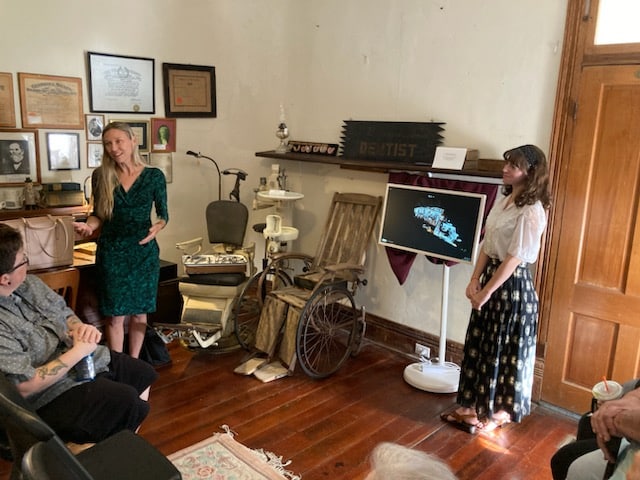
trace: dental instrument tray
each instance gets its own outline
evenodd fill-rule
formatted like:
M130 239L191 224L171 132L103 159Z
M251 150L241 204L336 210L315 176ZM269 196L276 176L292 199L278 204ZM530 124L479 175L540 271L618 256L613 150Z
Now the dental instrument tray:
M247 257L237 254L197 254L195 255L183 255L182 259L187 275L198 274L225 273L242 273L246 272L247 264Z

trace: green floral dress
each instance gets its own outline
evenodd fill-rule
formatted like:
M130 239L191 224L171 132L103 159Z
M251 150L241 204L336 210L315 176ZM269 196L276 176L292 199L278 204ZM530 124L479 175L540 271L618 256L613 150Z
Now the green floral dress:
M146 166L127 192L120 185L115 189L113 215L110 220L103 220L100 236L97 241L96 263L98 274L98 296L100 313L105 316L116 316L155 312L159 275L159 248L155 239L143 245L139 245L139 241L146 237L152 224L151 213L154 203L157 217L168 222L168 211L165 175L158 169ZM100 167L93 174L94 181L99 173Z

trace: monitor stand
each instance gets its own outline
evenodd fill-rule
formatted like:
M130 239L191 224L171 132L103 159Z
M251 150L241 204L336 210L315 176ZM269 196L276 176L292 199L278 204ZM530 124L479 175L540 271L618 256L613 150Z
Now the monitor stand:
M457 393L460 373L460 367L454 363L444 361L446 352L446 340L449 279L449 266L443 263L442 299L441 312L441 327L439 344L438 363L434 363L429 360L411 364L405 368L403 377L406 382L419 389L435 393Z

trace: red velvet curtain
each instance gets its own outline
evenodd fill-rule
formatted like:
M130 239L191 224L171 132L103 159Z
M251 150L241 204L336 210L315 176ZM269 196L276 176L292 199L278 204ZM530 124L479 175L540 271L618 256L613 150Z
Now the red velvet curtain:
M433 178L426 175L418 175L405 172L389 173L389 183L402 184L476 193L481 193L486 195L485 209L483 217L483 228L487 216L495 201L500 185L484 183L455 180L437 178ZM385 247L388 259L393 272L401 285L405 282L417 254L412 252L391 248L393 247ZM455 265L456 262L442 260L442 259L426 256L430 261L437 264L444 263L449 266Z

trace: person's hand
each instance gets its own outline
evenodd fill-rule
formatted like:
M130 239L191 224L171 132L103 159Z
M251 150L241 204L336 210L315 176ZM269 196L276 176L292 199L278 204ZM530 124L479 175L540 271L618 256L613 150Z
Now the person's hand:
M149 242L154 238L156 237L158 232L164 228L165 224L163 221L159 221L152 225L149 229L149 234L138 243L141 245L143 245Z
M91 236L93 234L94 230L88 225L84 222L73 222L73 226L75 233L76 233L82 237L86 238Z
M89 324L83 323L78 323L70 332L70 334L74 340L74 344L78 342L88 343L92 343L96 344L100 342L102 335L100 331L94 326Z
M73 347L69 350L77 351L80 353L80 357L83 358L88 355L94 352L97 348L98 344L92 342L74 341Z
M472 296L476 294L481 288L480 283L478 278L472 277L469 282L469 283L466 288L465 294L467 298L471 300Z
M471 305L474 310L480 310L485 303L489 300L490 296L485 290L480 290L472 295L471 295L470 299Z

